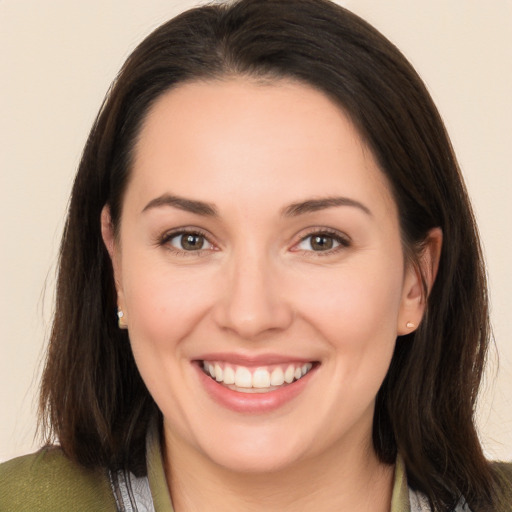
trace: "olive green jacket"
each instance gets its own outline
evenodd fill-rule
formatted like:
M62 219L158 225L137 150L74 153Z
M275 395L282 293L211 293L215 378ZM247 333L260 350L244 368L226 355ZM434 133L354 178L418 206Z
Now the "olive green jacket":
M109 472L105 469L89 470L69 460L58 447L49 447L32 454L13 459L0 465L0 512L114 512L118 510L109 476ZM155 512L173 512L171 501L165 477L161 452L157 433L148 437L147 450L147 462L148 476Z

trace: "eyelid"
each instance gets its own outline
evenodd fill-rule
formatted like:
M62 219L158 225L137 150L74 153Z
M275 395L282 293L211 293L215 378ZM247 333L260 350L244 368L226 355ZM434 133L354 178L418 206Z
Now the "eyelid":
M217 245L211 240L211 236L203 229L193 226L183 226L171 229L158 236L156 241L156 245L166 248L169 251L180 256L198 256L206 254L204 253L209 253L218 249ZM194 251L188 251L180 249L169 244L169 240L183 235L197 235L203 237L212 248L201 249Z
M219 250L218 245L212 241L210 234L203 229L195 226L181 226L166 231L157 237L156 245L164 247L171 252L181 256L199 256ZM291 248L291 252L302 252L309 256L326 256L331 255L352 245L352 240L347 234L336 229L324 227L312 227L302 232ZM213 246L211 248L201 249L194 251L181 250L167 243L173 238L187 234L203 236L209 245ZM339 245L331 249L323 251L318 251L299 249L297 246L308 238L316 235L317 236L322 235L333 238Z
M308 256L326 256L331 255L352 245L352 240L347 234L333 228L319 227L316 227L307 229L306 233L301 233L300 237L293 245L291 250L294 252L301 252ZM315 236L324 235L333 238L339 245L331 249L323 251L318 251L299 249L297 246L308 238L317 235Z

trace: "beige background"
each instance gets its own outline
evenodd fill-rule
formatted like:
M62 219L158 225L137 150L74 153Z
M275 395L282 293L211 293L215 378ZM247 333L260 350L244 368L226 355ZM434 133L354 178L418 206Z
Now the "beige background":
M0 461L34 449L35 406L42 355L48 332L53 295L55 262L70 186L86 136L111 80L136 43L160 23L197 2L189 0L0 0L0 328ZM492 365L478 411L481 436L488 456L512 460L512 355L509 298L512 287L512 273L510 269L512 194L512 0L347 0L342 3L371 22L399 46L424 78L445 119L464 172L480 225L489 269L494 329L501 366L497 374L496 353L491 358Z

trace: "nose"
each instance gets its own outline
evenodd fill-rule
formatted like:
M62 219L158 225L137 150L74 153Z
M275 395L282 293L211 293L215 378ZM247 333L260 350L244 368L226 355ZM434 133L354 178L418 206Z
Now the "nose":
M293 311L290 303L285 298L285 285L279 277L279 271L265 258L260 255L250 257L241 257L232 262L227 270L222 292L214 309L214 318L217 324L221 329L233 332L243 339L255 339L266 333L283 331L289 327L293 320Z

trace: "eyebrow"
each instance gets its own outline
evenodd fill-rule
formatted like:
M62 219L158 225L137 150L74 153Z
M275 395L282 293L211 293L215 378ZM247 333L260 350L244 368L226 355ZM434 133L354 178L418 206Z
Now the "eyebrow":
M301 202L294 203L286 207L283 212L283 215L287 217L293 217L308 213L310 213L329 208L343 206L348 206L357 208L361 210L367 215L372 216L372 213L368 207L356 200L345 197L329 197L325 198L308 200Z
M334 207L347 206L358 208L366 214L371 216L372 214L368 207L356 200L344 197L327 197L329 198L311 199L291 204L283 209L282 215L286 217L294 217L308 213L311 213L325 209ZM142 212L161 207L172 207L203 216L218 217L218 212L216 208L213 204L197 200L193 200L170 194L163 194L149 202L144 208Z
M216 208L212 204L197 200L193 200L169 194L164 194L152 200L146 205L142 211L143 212L156 208L165 207L165 206L177 208L188 212L204 216L217 217L218 213Z

